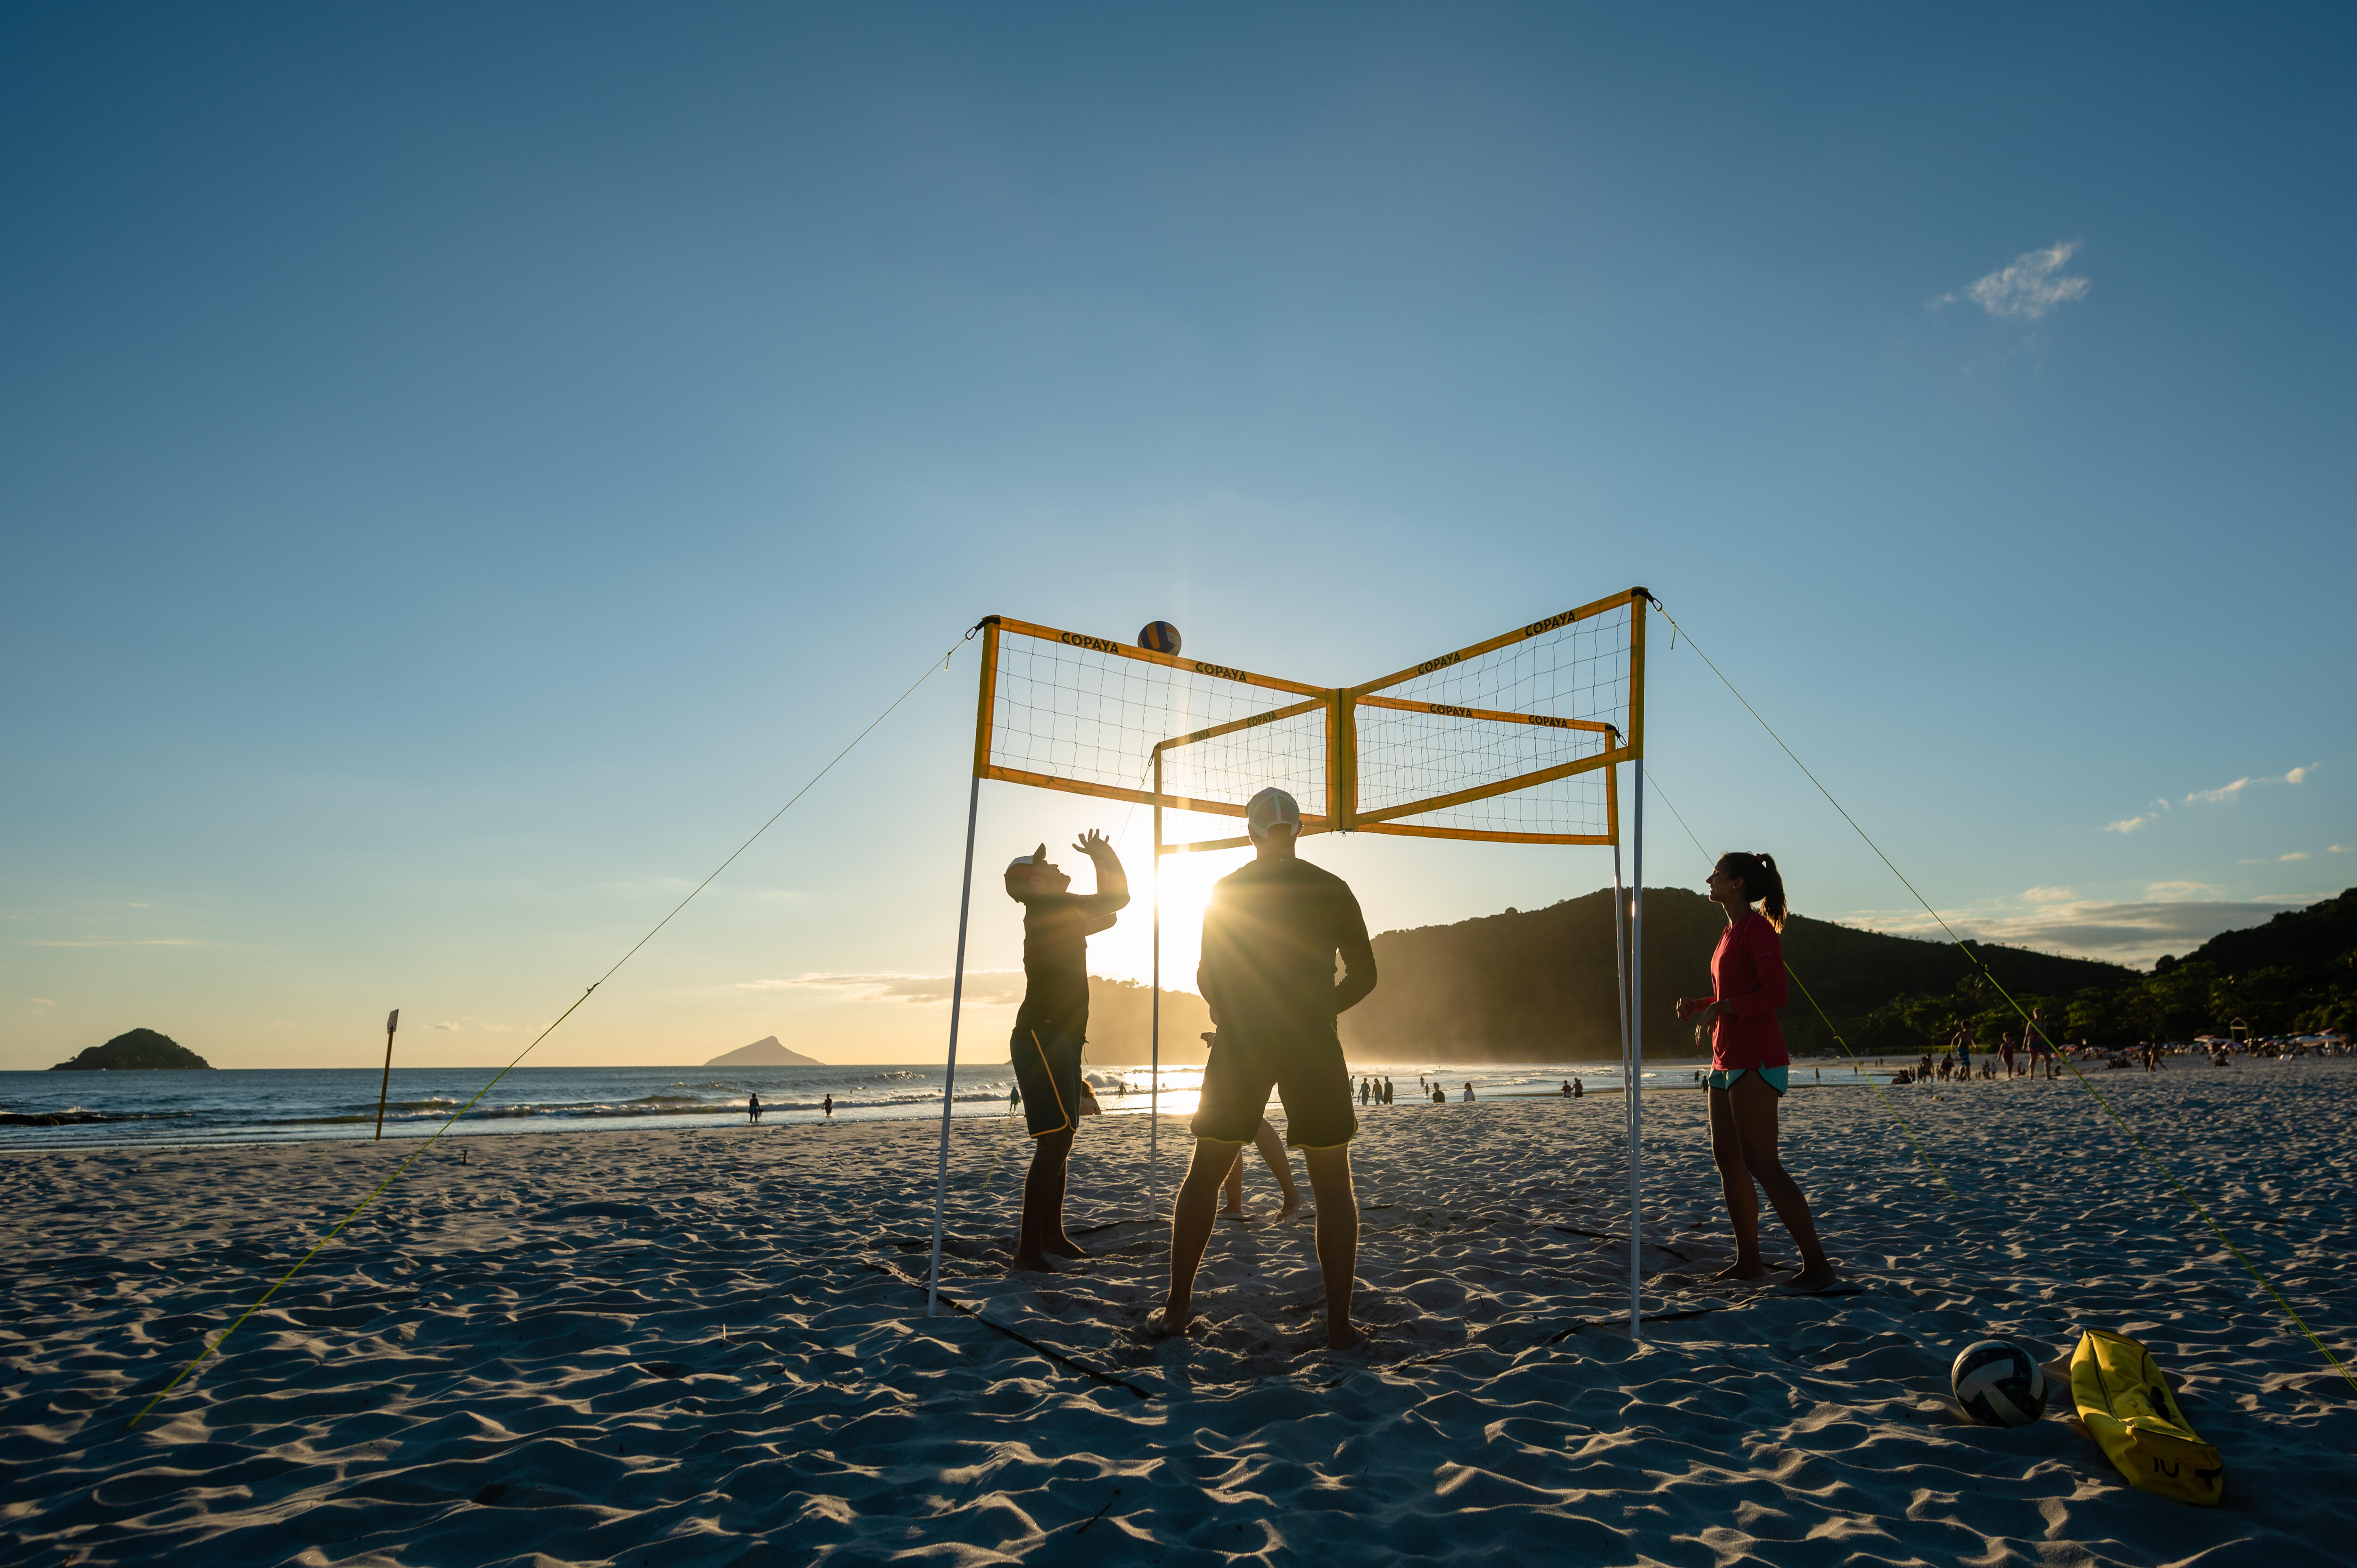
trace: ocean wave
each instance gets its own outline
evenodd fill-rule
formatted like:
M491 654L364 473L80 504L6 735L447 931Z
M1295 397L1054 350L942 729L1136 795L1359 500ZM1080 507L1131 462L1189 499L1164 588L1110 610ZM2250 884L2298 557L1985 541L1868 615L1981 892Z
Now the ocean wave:
M0 1112L0 1126L29 1126L41 1127L188 1118L199 1113L189 1111L122 1112L107 1112L90 1111L76 1107L65 1111L47 1112Z

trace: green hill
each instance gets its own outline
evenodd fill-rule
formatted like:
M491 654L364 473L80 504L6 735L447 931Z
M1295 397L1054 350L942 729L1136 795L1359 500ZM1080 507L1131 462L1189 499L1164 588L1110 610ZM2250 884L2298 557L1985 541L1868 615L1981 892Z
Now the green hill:
M210 1063L157 1031L136 1027L99 1046L87 1047L70 1061L57 1064L49 1070L118 1070L210 1069Z
M2264 925L2220 934L2182 959L2164 956L2152 972L2114 991L2076 994L2069 1004L2069 1037L2119 1042L2147 1038L2184 1040L2202 1032L2222 1034L2238 1024L2258 1037L2333 1028L2357 1032L2357 887L2305 908L2278 914Z
M1381 983L1374 993L1341 1019L1343 1042L1354 1059L1548 1060L1609 1058L1619 1052L1610 893L1600 891L1536 911L1509 911L1448 925L1385 932L1373 939ZM1796 916L1783 936L1785 957L1856 1047L1867 1048L1854 1033L1875 1009L1909 992L1952 993L1973 975L1970 964L1953 945L1868 931ZM1674 1020L1674 999L1708 991L1708 958L1725 925L1719 908L1685 888L1659 888L1644 893L1644 1035L1648 1056L1693 1054L1692 1031ZM2050 996L2133 983L2135 972L2120 966L1998 946L1977 948L1998 981L2016 993ZM1797 1053L1835 1049L1816 1013L1797 992L1780 1017L1789 1044Z

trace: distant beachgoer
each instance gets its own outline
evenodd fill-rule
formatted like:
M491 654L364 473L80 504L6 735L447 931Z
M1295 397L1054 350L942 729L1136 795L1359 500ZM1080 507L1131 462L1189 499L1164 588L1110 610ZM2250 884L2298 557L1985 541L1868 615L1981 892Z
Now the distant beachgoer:
M1095 1094L1093 1087L1083 1078L1079 1084L1080 1101L1079 1106L1079 1115L1103 1115L1102 1107Z
M1572 1098L1571 1083L1566 1079L1562 1082L1560 1090L1561 1098Z
M2008 1080L2015 1076L2015 1065L2017 1051L2014 1037L2011 1031L2002 1034L1998 1054L2004 1069L2004 1075Z
M1081 1069L1090 1007L1085 944L1089 936L1111 929L1129 899L1125 873L1109 841L1091 829L1073 846L1094 864L1097 888L1089 896L1071 893L1071 877L1049 861L1045 844L1008 864L1004 879L1006 894L1024 907L1024 968L1027 990L1010 1036L1010 1052L1019 1084L1027 1090L1024 1111L1035 1150L1026 1176L1014 1267L1019 1270L1048 1270L1049 1255L1076 1259L1089 1255L1066 1231L1063 1216L1068 1159L1079 1117L1087 1111Z
M1011 1109L1019 1107L1021 1101L1019 1085L1010 1089L1009 1104Z
M1469 1081L1464 1084L1461 1098L1461 1103L1476 1103L1476 1096L1472 1083Z
M1713 1063L1707 1092L1712 1146L1738 1246L1738 1259L1717 1277L1751 1280L1768 1273L1760 1253L1758 1186L1764 1190L1802 1253L1804 1267L1787 1284L1803 1290L1821 1289L1835 1278L1803 1190L1783 1165L1778 1149L1778 1103L1787 1086L1790 1058L1775 1015L1789 997L1789 983L1781 952L1781 930L1788 915L1784 886L1771 855L1735 853L1721 856L1708 877L1707 894L1724 911L1727 925L1712 955L1713 994L1676 1003L1679 1021L1711 1026Z
M1369 1080L1363 1078L1360 1080L1358 1095L1359 1102L1362 1107L1372 1103L1372 1094Z
M1969 1079L1972 1068L1972 1050L1975 1041L1974 1026L1968 1022L1962 1026L1956 1033L1953 1047L1960 1077Z
M834 1108L832 1095L830 1091L824 1097L823 1107L824 1114L830 1119L834 1113Z
M1446 1095L1441 1087L1437 1083L1432 1086L1431 1092L1431 1102L1435 1104L1446 1104Z
M1393 1080L1387 1075L1382 1081L1382 1089L1381 1102L1388 1106L1395 1102L1395 1087Z
M748 1091L748 1122L758 1123L760 1119L762 1109L758 1092Z
M1303 1152L1316 1208L1315 1249L1324 1286L1328 1346L1347 1350L1364 1337L1350 1319L1357 1256L1358 1210L1351 1174L1350 1142L1358 1130L1337 1017L1373 991L1377 971L1359 902L1342 879L1297 858L1300 809L1289 793L1270 787L1247 801L1246 822L1256 857L1214 885L1203 920L1197 985L1220 1032L1204 1069L1199 1109L1190 1124L1197 1144L1173 1205L1169 1278L1165 1305L1147 1321L1150 1333L1183 1335L1190 1326L1192 1284L1213 1227L1220 1187L1243 1143L1253 1140L1273 1088L1286 1109L1289 1142Z
M1572 1084L1571 1096L1576 1099L1584 1097L1585 1092L1583 1081L1579 1078L1575 1078Z
M1258 1151L1278 1183L1284 1201L1277 1219L1289 1218L1299 1210L1301 1197L1289 1171L1283 1144L1273 1125L1265 1117L1261 1120L1254 1142ZM1225 1178L1225 1213L1243 1214L1243 1150L1240 1146Z

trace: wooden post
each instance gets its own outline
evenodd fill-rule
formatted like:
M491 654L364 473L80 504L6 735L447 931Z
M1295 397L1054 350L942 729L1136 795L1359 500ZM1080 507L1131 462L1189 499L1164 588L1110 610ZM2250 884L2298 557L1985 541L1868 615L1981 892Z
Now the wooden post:
M388 1090L394 1034L397 1028L399 1011L396 1007L389 1013L386 1024L387 1046L383 1077L381 1082L380 1102L377 1114L375 1138L381 1141L382 1133L382 1123Z

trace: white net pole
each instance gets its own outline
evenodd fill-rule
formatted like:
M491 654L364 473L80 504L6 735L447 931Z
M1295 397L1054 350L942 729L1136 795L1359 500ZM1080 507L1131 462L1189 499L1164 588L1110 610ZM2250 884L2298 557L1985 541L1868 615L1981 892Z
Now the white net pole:
M955 1056L961 1011L963 960L966 945L980 781L978 773L972 780L952 993L952 1001L943 1090L943 1107L937 1169L937 1187L928 1289L928 1317L937 1316L944 1227L947 1162L954 1088Z
M1150 1010L1148 1219L1149 1222L1158 1215L1158 1088L1159 994L1161 914L1159 901L1159 868L1162 857L1161 806L1157 802L1162 791L1161 753L1155 753L1155 793L1158 800L1153 810L1153 869L1149 886L1152 902L1152 993Z
M1642 934L1642 761L1632 762L1634 785L1631 845L1631 922L1630 1007L1631 1013L1629 1079L1631 1219L1630 1223L1631 1293L1630 1332L1632 1342L1641 1340L1641 1152L1642 995L1641 985Z
M1613 916L1616 965L1616 990L1619 1004L1620 1036L1626 1093L1633 1094L1633 1079L1630 1071L1630 1013L1626 894L1622 879L1621 847L1617 836L1613 843ZM1632 1311L1630 1331L1633 1340L1640 1327ZM1631 1101L1624 1098L1624 1122L1628 1116Z

